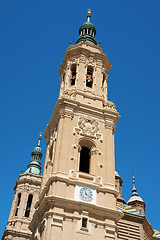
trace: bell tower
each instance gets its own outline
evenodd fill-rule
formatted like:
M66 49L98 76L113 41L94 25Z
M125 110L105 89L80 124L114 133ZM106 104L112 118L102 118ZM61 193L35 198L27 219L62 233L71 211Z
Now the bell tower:
M45 130L44 134L47 140L47 148L42 179L41 192L38 200L35 206L36 210L29 227L33 234L33 239L53 239L58 240L63 239L67 240L72 239L80 240L83 236L83 239L117 239L117 223L123 214L116 207L118 192L115 187L115 167L114 144L114 136L115 126L120 116L112 102L107 100L107 81L108 75L111 65L107 57L103 52L101 46L95 41L96 30L94 26L91 22L91 11L87 12L87 21L79 29L79 37L75 45L70 44L66 52L59 70L61 83L59 97L50 121Z
M28 228L35 210L34 206L39 196L42 177L41 174L41 161L42 155L43 157L41 146L40 148L40 143L42 135L39 135L38 145L35 147L31 154L31 160L25 172L22 171L17 181L16 182L14 189L14 193L13 200L9 217L7 225L4 231L4 233L1 240L17 239L21 239L30 240L32 235L31 231Z

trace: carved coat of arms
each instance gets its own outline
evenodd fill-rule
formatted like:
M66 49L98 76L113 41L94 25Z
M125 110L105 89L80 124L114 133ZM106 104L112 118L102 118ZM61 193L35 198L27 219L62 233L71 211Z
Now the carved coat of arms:
M98 122L94 119L87 118L83 117L80 117L78 124L80 129L81 129L81 132L87 135L95 135L99 130Z

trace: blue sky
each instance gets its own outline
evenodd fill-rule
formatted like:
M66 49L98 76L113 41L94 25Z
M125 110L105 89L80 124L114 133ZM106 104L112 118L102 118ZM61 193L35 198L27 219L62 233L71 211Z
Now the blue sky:
M159 12L160 6L160 0L137 0L133 1L123 0L106 1L100 0L63 1L39 0L0 0L0 79L1 83L0 94L0 105L1 113L0 117L1 135L0 141L1 157L1 170L0 179L1 187L0 210L0 233L1 237L7 223L13 195L13 188L21 170L25 170L30 160L30 155L38 140L39 131L44 131L51 116L58 97L60 83L58 70L70 41L74 44L78 38L78 29L86 20L87 9L91 7L92 13L91 20L97 31L96 40L101 42L102 49L107 55L112 65L108 80L108 99L114 102L121 116L116 128L115 139L116 168L123 180L123 196L126 201L130 198L132 186L132 172L135 173L136 186L139 194L146 202L146 216L154 228L160 230L159 218L160 214L159 202L160 194L159 188L160 148L160 127L159 123L160 115L160 96L159 92L160 86L160 16ZM42 147L44 155L46 149L45 138L42 137ZM44 161L43 155L42 166Z

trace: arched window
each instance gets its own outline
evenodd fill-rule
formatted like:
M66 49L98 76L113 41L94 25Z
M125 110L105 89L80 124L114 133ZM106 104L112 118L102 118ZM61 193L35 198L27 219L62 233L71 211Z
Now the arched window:
M82 147L82 148L80 152L80 160L79 171L87 173L89 173L90 163L90 149L89 149L86 147Z
M30 213L31 206L32 202L33 195L31 193L28 197L28 199L25 213L25 217L29 217Z
M75 85L76 77L76 66L74 63L71 68L71 86Z
M104 86L105 78L105 74L103 74L102 84L102 88Z
M21 198L21 193L19 193L18 196L17 202L17 206L15 214L16 217L18 214L19 207Z
M86 81L86 86L92 88L93 82L93 67L88 66L90 67L87 68Z

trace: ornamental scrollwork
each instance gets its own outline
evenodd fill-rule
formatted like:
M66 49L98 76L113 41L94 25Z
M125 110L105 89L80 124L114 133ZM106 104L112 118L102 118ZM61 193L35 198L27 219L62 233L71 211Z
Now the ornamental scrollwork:
M101 61L99 60L97 60L96 65L97 68L101 68L102 70L103 65Z
M76 93L74 92L69 91L65 90L63 93L63 97L64 96L68 98L72 98L75 99L76 97Z
M85 57L80 57L79 62L80 63L86 63L86 61Z
M115 104L113 102L109 101L108 101L105 103L104 104L105 109L112 110L110 111L117 112L116 108L115 110Z

